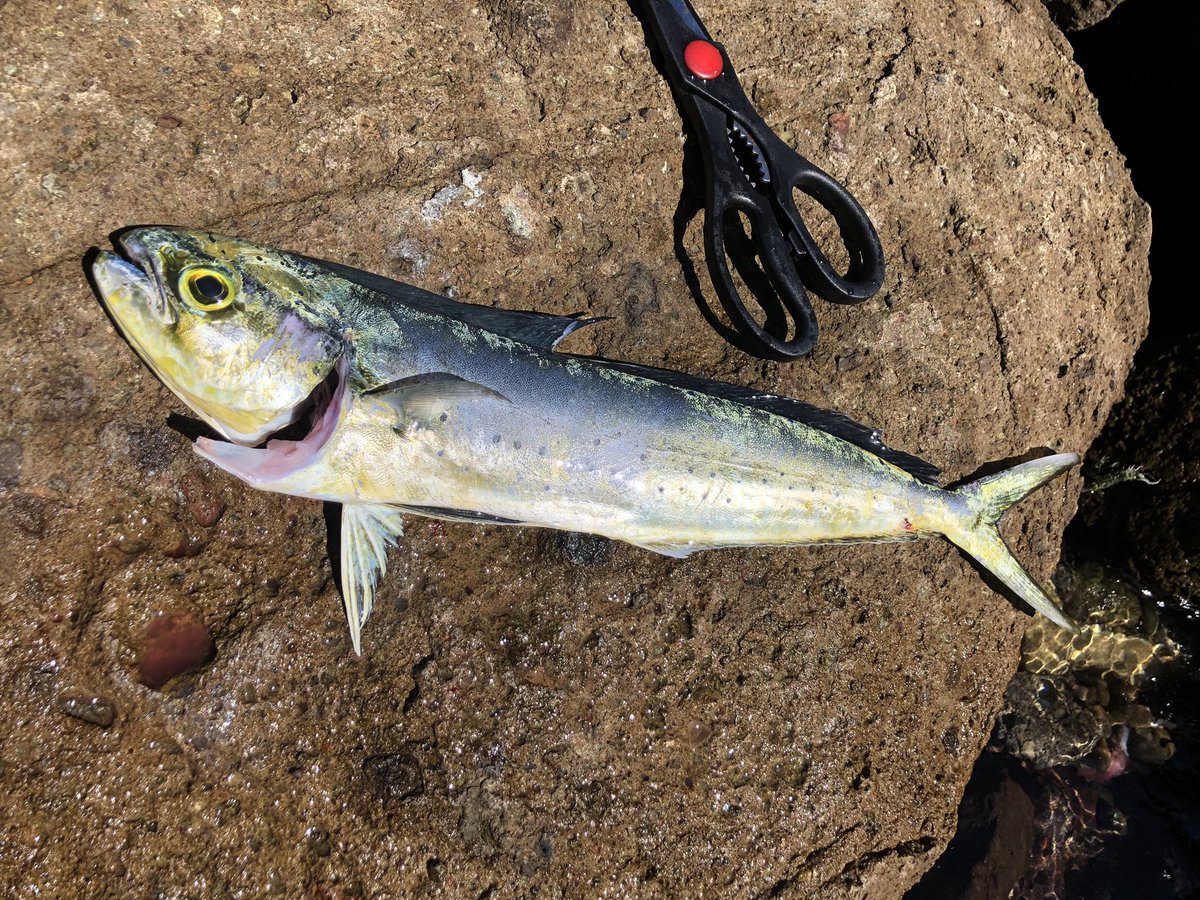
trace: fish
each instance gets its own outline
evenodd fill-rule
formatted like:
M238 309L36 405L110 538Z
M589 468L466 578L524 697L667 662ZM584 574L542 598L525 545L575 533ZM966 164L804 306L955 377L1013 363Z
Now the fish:
M362 631L406 516L548 528L598 535L676 558L719 548L917 540L941 535L972 557L1031 608L1066 629L1075 626L1011 553L997 527L1007 508L1080 461L1077 453L1048 454L954 488L941 487L936 466L886 445L878 432L839 413L754 389L612 359L568 354L555 349L564 337L599 320L468 304L346 266L200 230L156 226L131 228L113 238L114 252L96 251L90 269L94 286L115 328L157 378L216 433L193 441L196 454L253 488L341 505L340 586L354 651L362 653Z

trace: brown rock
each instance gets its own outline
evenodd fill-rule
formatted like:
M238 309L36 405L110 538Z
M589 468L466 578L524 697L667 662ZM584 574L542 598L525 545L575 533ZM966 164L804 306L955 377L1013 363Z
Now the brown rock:
M224 510L224 504L207 478L196 472L188 472L180 480L180 489L196 522L202 526L209 527L216 524Z
M358 660L329 638L343 614L323 557L324 525L315 503L255 492L189 460L209 483L191 514L211 528L199 557L100 551L126 515L174 497L177 467L144 466L121 439L110 457L97 438L113 422L155 431L180 407L111 329L81 272L80 257L117 227L156 220L205 225L389 274L475 302L608 317L563 347L665 366L798 397L884 428L890 443L942 464L949 480L1040 446L1086 451L1117 396L1146 323L1148 220L1062 37L1039 4L867 2L706 4L705 16L781 136L851 187L877 223L890 268L881 296L853 308L815 302L823 336L813 357L793 365L762 363L730 349L703 321L682 277L672 229L684 172L680 114L627 3L395 2L385 22L368 5L267 2L205 7L181 19L177 3L62 5L13 0L1 6L0 143L9 155L0 185L2 438L21 442L20 488L62 483L40 537L0 526L0 556L11 575L0 608L0 681L20 713L0 718L0 748L31 741L37 761L5 761L0 887L46 894L196 891L200 858L206 893L300 892L319 884L361 885L363 895L417 896L434 878L453 896L556 894L899 896L947 843L959 797L1015 669L1024 617L945 544L716 551L673 562L630 547L553 546L529 531L413 521L395 554ZM142 690L121 676L131 623L155 609L195 609L161 638L205 659L201 620L221 630L222 677L196 680L186 698ZM84 753L71 741L118 735L73 727L55 707L9 688L48 659L71 660L82 683L112 684L123 727L110 753ZM1079 486L1075 475L1031 497L1007 532L1035 575L1048 577ZM361 762L372 748L419 747L420 799L382 807ZM77 606L86 584L102 585L103 603L77 626L53 625L48 612ZM89 800L63 817L59 780L25 775L71 769ZM407 794L417 777L406 762L384 765L385 798ZM330 856L296 850L317 827L329 835ZM841 150L825 144L832 114L849 125ZM151 748L167 724L180 756ZM521 677L540 670L562 687L550 691ZM206 499L229 493L230 508L216 519ZM699 219L684 240L699 260ZM182 124L157 127L165 109Z
M159 688L178 675L197 669L212 659L215 653L215 645L206 626L191 613L164 613L155 618L148 626L144 635L138 665L139 679L148 687Z

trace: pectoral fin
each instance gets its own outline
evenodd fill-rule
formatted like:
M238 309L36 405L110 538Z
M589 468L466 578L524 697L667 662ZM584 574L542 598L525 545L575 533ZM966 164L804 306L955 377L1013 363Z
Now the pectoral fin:
M400 379L366 391L365 395L376 396L394 408L401 418L401 423L407 420L430 422L439 419L455 406L467 402L488 399L510 402L503 394L484 385L445 372L432 372Z
M377 504L345 504L342 510L340 561L342 593L353 646L356 654L361 655L361 630L373 608L375 586L386 571L388 550L403 533L402 515L394 507Z

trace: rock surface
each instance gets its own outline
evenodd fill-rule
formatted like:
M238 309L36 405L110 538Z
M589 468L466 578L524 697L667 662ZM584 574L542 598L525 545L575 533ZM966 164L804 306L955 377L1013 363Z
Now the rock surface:
M1053 20L1065 31L1080 31L1098 24L1110 16L1123 0L1044 0Z
M0 6L0 334L0 501L5 582L1 610L0 883L8 894L219 894L435 895L898 896L932 863L954 829L956 804L1016 666L1025 614L994 592L944 543L708 553L677 562L616 544L605 551L528 531L415 521L394 560L360 658L352 656L325 556L323 516L317 504L253 492L199 463L165 422L177 405L114 334L82 275L81 255L114 228L148 221L203 225L383 272L475 302L615 317L573 339L569 347L712 376L800 397L886 428L890 443L941 464L950 480L1038 447L1086 450L1116 399L1146 322L1148 220L1061 36L1039 3L864 3L700 5L765 117L785 138L849 185L877 222L891 268L882 295L861 307L817 306L824 333L814 356L791 365L758 362L730 349L704 324L682 279L671 236L684 162L680 117L628 5L611 0L566 5L518 0L439 4L44 4L15 0ZM202 622L217 653L200 671L151 691L137 680L147 626L164 612ZM1007 536L1038 577L1048 578L1080 484L1072 474L1011 515ZM70 713L77 697L102 697L120 715L101 728ZM698 218L685 243L698 256Z

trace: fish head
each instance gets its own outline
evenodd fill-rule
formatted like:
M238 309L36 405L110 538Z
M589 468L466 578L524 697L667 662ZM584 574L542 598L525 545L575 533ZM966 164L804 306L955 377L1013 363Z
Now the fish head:
M316 403L326 402L338 392L338 372L347 348L337 309L309 275L305 259L207 232L163 227L143 227L124 232L114 241L122 253L99 252L92 265L93 279L109 315L133 349L163 383L222 436L237 445L253 447L311 414Z

